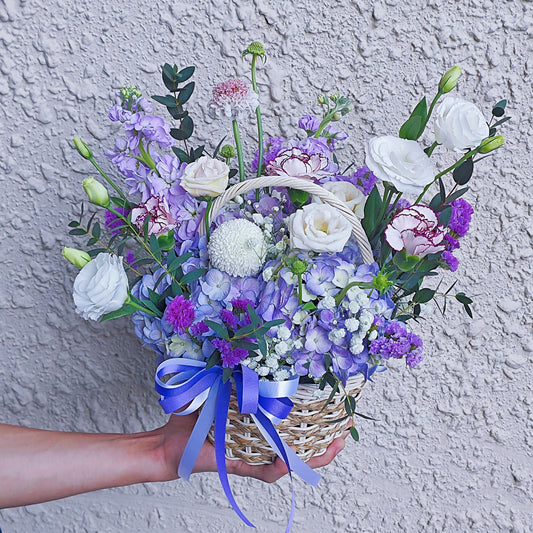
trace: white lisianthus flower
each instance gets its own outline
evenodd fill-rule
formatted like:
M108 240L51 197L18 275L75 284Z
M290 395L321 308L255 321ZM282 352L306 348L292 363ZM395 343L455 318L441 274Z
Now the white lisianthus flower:
M195 197L202 196L215 197L220 195L226 188L228 184L229 168L225 162L206 156L202 156L197 160L187 165L180 180L180 185L190 194Z
M128 280L122 262L122 258L108 253L100 253L80 270L74 282L73 295L77 313L87 320L97 320L103 315L120 309L128 298Z
M451 150L460 151L477 147L489 134L489 128L483 115L479 109L472 103L459 98L451 97L447 97L440 104L435 113L435 126L434 128L436 141Z
M309 250L317 252L341 252L351 235L352 228L347 219L337 209L325 204L308 204L294 213L289 220L290 244L292 248L303 250Z
M417 142L392 136L383 136L371 139L367 145L365 162L369 169L380 179L391 183L399 191L405 193L419 194L425 186L432 182L437 173L436 167Z
M367 198L361 190L351 183L347 181L332 181L321 184L321 186L335 195L339 199L345 203L354 213L354 214L360 218L364 218L364 209ZM313 201L316 203L324 203L319 197L313 197Z
M212 232L208 246L210 261L213 267L236 277L255 276L260 270L263 265L267 249L263 231L251 221L244 219L233 219L223 223Z

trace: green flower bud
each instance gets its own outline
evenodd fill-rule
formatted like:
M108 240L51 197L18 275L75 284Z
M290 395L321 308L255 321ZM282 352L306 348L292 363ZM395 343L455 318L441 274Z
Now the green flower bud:
M168 232L157 237L158 244L161 250L168 251L172 250L176 244L174 236L174 229Z
M250 44L242 53L242 57L246 56L247 54L251 54L255 56L265 56L265 52L264 47L260 42L255 41Z
M237 154L235 148L232 146L228 144L229 145L224 145L219 152L222 157L226 159L234 158Z
M325 95L320 95L317 100L320 105L322 105L326 104L327 100Z
M332 117L332 120L337 121L341 119L342 115L340 112L335 112Z
M90 159L92 156L92 154L87 144L78 137L74 137L73 140L74 145L80 154L80 155L86 159Z
M335 93L330 96L330 100L334 102L338 100L339 98L339 94L337 93Z
M123 101L127 101L133 98L136 99L141 98L142 94L138 86L134 85L130 85L120 89L120 94Z
M296 275L300 275L306 272L307 268L307 264L304 261L297 259L292 262L292 263L290 267L292 273Z
M63 247L62 254L64 258L74 265L78 267L83 268L87 263L91 261L90 255L86 252L82 250L76 249L75 248Z
M110 202L109 195L107 190L104 185L100 183L92 177L90 177L83 180L82 184L90 202L96 205L103 207L108 207Z
M394 282L390 281L387 276L388 275L381 273L383 272L378 272L373 278L371 283L371 287L377 290L383 295L389 288L393 286Z
M458 66L454 66L443 75L440 81L438 86L439 92L444 94L449 92L455 88L462 71L462 68Z
M495 136L487 138L482 141L479 148L479 153L487 153L497 149L504 143L504 137L500 135Z

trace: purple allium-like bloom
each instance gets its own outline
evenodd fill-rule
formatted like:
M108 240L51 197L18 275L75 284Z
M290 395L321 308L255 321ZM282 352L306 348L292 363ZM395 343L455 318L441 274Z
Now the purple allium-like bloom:
M448 227L452 231L456 233L458 237L463 237L468 231L472 215L474 211L471 205L467 201L462 198L459 198L451 203L452 209L452 215Z
M458 260L450 251L446 250L442 252L441 259L444 261L451 272L455 272L457 270L458 266Z
M193 323L195 316L194 303L186 299L181 295L176 296L166 308L164 318L175 328L173 329L179 333L184 333L187 328Z
M417 335L408 332L404 323L397 321L393 321L386 324L383 336L379 337L370 343L370 354L374 356L386 359L393 358L409 357L409 366L416 366L421 359L422 345L422 341Z
M128 265L132 265L136 260L137 259L133 251L129 250L128 250L126 254L125 260Z
M248 356L248 351L243 348L233 348L230 342L226 340L218 338L216 338L211 341L214 347L220 351L222 362L222 366L225 368L233 368L237 365L244 359Z
M307 115L299 119L298 124L299 128L303 129L308 134L312 134L317 132L319 128L320 124L320 119L312 115Z
M198 323L192 324L189 331L190 331L191 335L195 336L199 336L209 331L209 327L203 321L199 321Z
M369 195L372 190L378 179L370 170L367 166L363 166L347 178L352 183L359 189L367 196Z
M275 159L279 153L281 151L285 149L284 144L286 140L282 137L268 137L263 143L264 148L263 157L263 165L265 168L269 165L271 161ZM258 162L258 151L256 151L254 159L251 165L253 173L257 172Z
M249 304L253 306L253 302L252 301L247 299L236 298L230 301L235 311L246 311Z
M452 251L459 248L460 244L458 240L450 235L451 234L446 234L444 239L446 244L446 249L451 252Z
M105 220L105 225L111 232L112 236L117 234L121 231L117 228L123 224L123 221L114 213L106 209L104 216ZM129 213L129 210L118 206L115 210L125 216L126 218Z

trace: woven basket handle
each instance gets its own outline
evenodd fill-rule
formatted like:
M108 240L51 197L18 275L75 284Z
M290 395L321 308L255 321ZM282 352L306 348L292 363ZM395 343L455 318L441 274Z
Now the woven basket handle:
M249 191L266 187L287 187L307 192L319 198L328 204L339 210L350 223L352 227L352 232L359 246L363 259L366 264L370 264L374 262L372 251L367 237L359 219L344 202L337 198L333 193L314 183L305 179L285 176L264 176L239 182L228 189L213 202L209 215L208 222L210 225L220 210L228 202L237 196L245 194ZM202 224L199 228L203 228Z

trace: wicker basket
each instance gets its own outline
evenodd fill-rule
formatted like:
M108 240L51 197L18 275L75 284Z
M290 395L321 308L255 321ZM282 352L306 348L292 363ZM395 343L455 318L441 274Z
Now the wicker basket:
M342 435L346 427L346 421L331 422L344 417L344 397L338 393L329 405L322 411L331 390L328 385L321 397L317 395L318 387L314 384L300 384L298 390L291 398L294 406L288 417L276 427L280 436L305 462L312 457L322 455L334 439ZM370 245L359 220L344 202L322 187L305 179L280 176L266 176L240 182L228 189L212 203L209 218L209 224L213 221L220 209L229 201L239 195L244 194L252 190L267 187L287 187L305 191L319 198L340 211L352 225L352 232L359 245L363 259L368 265L374 261ZM226 458L231 459L239 459L251 464L269 464L275 459L276 454L264 439L252 418L239 412L236 397L232 395L229 407L226 431ZM345 388L346 392L358 400L366 380L360 373L349 379ZM214 431L212 427L208 437L210 442L214 443Z

